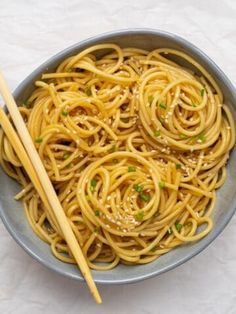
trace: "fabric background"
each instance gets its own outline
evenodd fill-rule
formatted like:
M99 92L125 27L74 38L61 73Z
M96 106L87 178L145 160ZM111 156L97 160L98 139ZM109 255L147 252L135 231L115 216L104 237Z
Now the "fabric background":
M69 0L46 1L28 0L0 0L0 66L13 90L28 74L49 57L68 46L88 37L107 31L132 27L148 27L166 30L180 35L195 44L216 62L236 86L236 2L232 0L217 1L191 0L186 1L162 0L120 0L116 1L108 0ZM46 314L99 313L103 314L136 313L198 314L202 313L219 314L236 314L236 252L235 248L236 236L236 217L234 217L223 233L205 251L184 265L163 275L137 284L118 286L99 286L104 302L100 307L95 304L89 294L85 285L62 277L48 270L30 257L14 242L0 221L0 313L35 314L42 313Z

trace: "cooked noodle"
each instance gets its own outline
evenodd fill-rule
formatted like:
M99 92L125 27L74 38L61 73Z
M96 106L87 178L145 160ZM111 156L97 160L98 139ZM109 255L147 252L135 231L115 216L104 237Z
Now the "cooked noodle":
M180 245L203 238L211 231L213 225L211 216L216 200L216 191L226 180L226 163L235 141L234 121L228 108L223 101L223 95L211 75L194 60L182 52L165 48L157 49L151 52L134 48L121 48L114 44L101 44L87 49L63 61L54 73L42 74L42 80L36 82L36 89L25 103L20 105L20 110L61 203L90 267L99 270L109 270L119 263L132 264L142 264L151 262L163 254ZM41 201L6 136L1 129L0 134L0 162L7 174L16 179L24 188L15 198L23 201L27 218L33 230L41 239L50 244L53 253L59 260L74 264L74 260L48 207ZM196 69L195 73L170 60L172 56L182 59ZM104 53L99 57L94 56L98 51Z

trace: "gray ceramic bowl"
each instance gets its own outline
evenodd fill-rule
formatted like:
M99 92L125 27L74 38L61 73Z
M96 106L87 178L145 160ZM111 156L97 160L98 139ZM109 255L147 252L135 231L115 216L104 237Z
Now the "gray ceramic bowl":
M234 88L226 76L217 66L217 65L195 46L183 39L175 35L161 31L149 29L129 29L100 35L83 41L64 50L50 59L39 67L21 83L14 93L15 99L19 103L27 99L34 88L34 81L40 77L43 72L54 70L59 63L66 58L92 45L107 42L113 42L125 47L133 46L150 50L159 47L165 47L174 48L185 52L191 56L207 69L219 84L224 94L225 102L231 109L235 117L236 115L236 93ZM200 252L210 244L220 233L225 227L230 220L236 209L236 187L234 179L236 176L236 151L234 150L231 154L230 160L228 164L228 177L226 183L217 193L217 203L213 211L214 228L210 234L198 242L183 246L173 250L150 264L137 266L128 266L120 265L114 269L109 271L92 271L95 281L99 283L107 283L112 284L136 282L162 273L174 268L182 264ZM0 213L2 220L9 232L20 246L28 253L37 260L49 268L65 276L79 280L83 280L81 275L76 266L63 263L56 259L50 252L50 247L38 238L33 232L27 222L21 203L14 201L13 197L19 190L19 185L0 170ZM190 66L185 63L184 66Z

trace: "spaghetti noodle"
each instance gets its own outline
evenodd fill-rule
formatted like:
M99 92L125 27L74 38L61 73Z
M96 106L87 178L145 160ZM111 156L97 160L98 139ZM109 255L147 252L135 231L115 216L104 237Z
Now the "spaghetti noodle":
M91 268L99 270L107 270L116 266L119 262L127 264L141 264L148 263L174 248L185 243L199 240L209 233L213 227L212 216L216 199L216 189L223 185L226 178L226 163L235 142L234 120L228 108L223 102L223 96L217 84L208 72L192 58L180 51L165 48L157 49L151 52L134 48L121 48L114 44L101 44L89 48L63 61L57 68L55 73L42 74L42 80L35 82L36 88L27 101L19 108L76 237ZM73 257L58 227L48 204L42 201L25 171L6 135L0 130L0 163L7 174L17 180L24 188L14 198L23 202L27 218L33 230L41 239L50 244L53 254L63 262L74 263ZM171 60L174 55L195 67L195 72L181 66Z

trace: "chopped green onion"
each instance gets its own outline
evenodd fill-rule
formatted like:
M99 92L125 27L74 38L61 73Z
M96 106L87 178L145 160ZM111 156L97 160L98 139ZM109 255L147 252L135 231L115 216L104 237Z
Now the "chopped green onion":
M128 172L136 172L136 167L132 166L129 166L128 168Z
M87 96L91 96L92 95L91 88L90 87L86 87L85 90L85 94L86 92Z
M65 159L70 158L68 157L72 154L69 152L65 152L63 155L63 159Z
M199 142L204 143L206 142L206 137L202 134L201 134L197 137L197 141L201 141Z
M138 221L142 221L144 217L144 211L140 210L136 215L135 213L135 219Z
M100 231L100 227L95 227L94 230L95 233L99 233Z
M90 183L90 188L92 192L93 192L97 184L97 180L96 179L92 179Z
M149 202L151 198L150 195L145 193L141 192L139 196L140 196L141 199L145 202Z
M117 150L117 149L116 145L113 145L109 151L111 153L118 151Z
M31 104L32 103L28 100L26 100L23 102L23 106L27 108L30 108Z
M121 121L125 123L128 123L129 122L129 118L128 117L126 118L121 118Z
M157 246L155 246L149 251L154 252L155 252L157 248Z
M179 134L179 137L182 139L187 139L187 136L184 134Z
M183 225L179 223L175 223L175 226L178 232L180 231Z
M155 137L159 137L161 133L158 129L157 131L154 131L154 135Z
M204 87L201 91L201 97L205 96L204 95L205 90Z
M97 208L95 211L95 216L100 216L100 212Z
M143 186L139 184L134 184L134 190L139 193L142 192L143 188Z
M154 98L151 94L149 97L148 95L148 102L151 104L153 102Z
M167 108L166 104L165 104L161 102L159 105L160 108L165 109Z
M92 187L96 187L97 183L97 180L96 179L92 179L90 184L91 184Z
M192 103L192 107L196 107L198 106L194 103Z
M176 169L181 169L181 167L182 167L180 163L176 163Z
M63 110L61 113L62 115L66 117L66 115L67 117L69 113L68 112Z
M159 181L159 186L161 189L165 188L165 182L163 181Z
M164 123L164 119L165 118L161 117L159 119L162 124Z
M44 140L40 137L39 137L35 139L35 140L36 143L40 143Z

